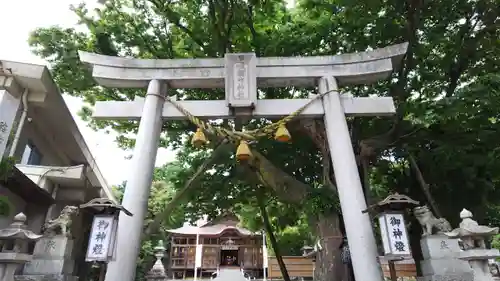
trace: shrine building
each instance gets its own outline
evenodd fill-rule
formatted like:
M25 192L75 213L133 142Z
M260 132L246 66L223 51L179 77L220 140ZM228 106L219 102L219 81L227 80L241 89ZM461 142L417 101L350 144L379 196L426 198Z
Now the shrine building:
M263 238L261 233L255 233L238 226L239 220L234 214L227 214L216 220L207 223L201 227L189 226L187 225L176 229L168 230L171 234L170 269L175 279L193 277L195 273L195 266L197 267L197 277L209 277L222 267L238 267L242 269L251 276L260 277L263 275ZM197 263L196 261L197 235L199 236L198 252L202 254Z

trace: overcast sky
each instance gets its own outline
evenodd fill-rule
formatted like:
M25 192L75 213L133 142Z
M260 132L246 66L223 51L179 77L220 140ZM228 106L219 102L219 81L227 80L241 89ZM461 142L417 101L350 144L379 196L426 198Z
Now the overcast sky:
M0 59L43 64L48 64L43 60L31 54L27 41L30 32L36 28L57 25L64 27L72 27L77 23L77 18L69 9L69 5L81 3L83 0L0 0L2 13L2 30L0 44ZM72 97L65 95L66 102L78 125L104 176L110 185L119 184L125 180L128 173L130 161L124 158L132 153L119 149L115 142L116 134L106 134L102 132L96 132L89 128L77 115L83 103L79 98ZM165 149L160 149L156 162L157 166L173 160L176 155ZM85 0L90 7L96 5L97 0Z

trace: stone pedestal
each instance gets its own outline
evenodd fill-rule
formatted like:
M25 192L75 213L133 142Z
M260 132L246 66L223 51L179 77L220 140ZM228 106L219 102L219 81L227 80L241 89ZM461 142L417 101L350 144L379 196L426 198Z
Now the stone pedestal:
M32 261L26 264L23 271L23 275L19 275L15 277L15 281L53 281L77 281L78 277L74 276L73 277L75 262L72 256L74 241L69 238L60 236L42 238L38 241L35 247Z
M474 274L474 281L494 281L494 277L493 277L489 267L488 260L496 258L500 256L500 251L496 249L484 249L479 248L475 249L464 251L460 254L460 259L468 262L472 269Z
M457 239L450 239L443 235L435 234L437 235L430 235L422 238L420 243L424 260L421 261L422 277L418 277L418 281L474 281L472 269L467 262L458 259L459 255L461 251Z

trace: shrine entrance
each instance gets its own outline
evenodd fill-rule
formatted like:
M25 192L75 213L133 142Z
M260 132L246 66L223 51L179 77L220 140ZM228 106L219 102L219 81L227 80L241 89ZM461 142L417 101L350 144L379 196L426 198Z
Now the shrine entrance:
M130 173L122 202L123 206L135 214L130 217L120 214L116 246L116 259L108 264L105 281L133 281L139 252L156 156L162 132L162 123L168 120L188 119L198 127L196 134L203 140L206 132L216 139L237 146L236 155L255 164L253 168L263 183L269 171L263 167L267 159L247 145L259 138L270 137L276 132L275 139L286 142L290 137L286 127L287 123L294 118L323 118L328 146L347 237L349 241L354 273L357 280L370 281L379 281L383 279L378 257L378 251L370 217L364 212L367 208L346 116L386 116L395 114L395 105L391 97L355 97L349 93L341 91L340 87L365 85L389 78L392 72L398 69L409 45L404 43L364 52L331 56L301 57L258 57L253 53L226 53L224 58L194 59L138 59L106 56L79 51L80 60L91 67L93 77L100 86L114 88L148 88L145 97L137 97L132 101L114 101L96 102L93 117L102 120L140 120L132 161L130 169L141 173ZM225 100L177 100L177 96L167 96L167 89L184 89L223 88L225 92ZM277 99L259 99L258 88L280 88L284 87L317 87L307 98ZM226 128L222 126L213 126L204 120L227 119L247 120L263 118L278 121L258 129L238 131L242 128Z
M238 266L240 265L239 258L239 250L227 250L221 249L221 255L220 253L221 258L221 262L220 265L223 266Z
M221 266L238 266L240 265L240 261L239 256L240 258L239 247L235 241L230 238L221 243L221 250L220 254L221 260Z

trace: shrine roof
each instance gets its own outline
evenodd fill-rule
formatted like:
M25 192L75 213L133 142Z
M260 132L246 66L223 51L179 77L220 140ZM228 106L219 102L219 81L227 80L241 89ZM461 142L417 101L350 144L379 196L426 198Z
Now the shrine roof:
M250 236L259 235L259 234L238 226L239 222L238 217L234 213L230 212L225 212L220 216L204 224L199 227L190 225L186 225L177 229L167 230L171 233L185 235L197 235L195 234L213 236L221 235L223 232L232 230L237 232L243 236Z
M175 234L190 235L197 235L195 234L204 235L219 235L226 231L231 230L237 231L240 235L245 236L249 236L260 235L257 233L255 233L247 229L232 225L220 224L213 225L207 225L200 227L192 226L188 225L175 229L168 230L168 232Z

